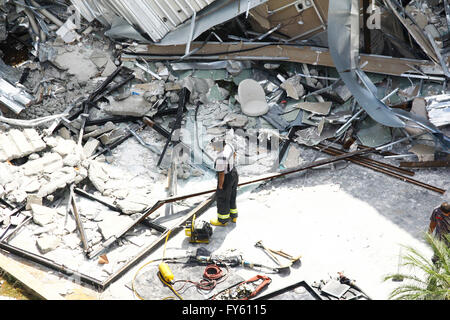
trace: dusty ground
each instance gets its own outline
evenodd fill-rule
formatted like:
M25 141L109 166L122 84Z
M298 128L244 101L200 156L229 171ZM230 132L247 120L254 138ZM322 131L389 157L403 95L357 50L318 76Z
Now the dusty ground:
M240 216L237 224L215 229L211 243L203 246L213 252L240 252L247 260L275 266L274 262L267 257L262 250L254 247L255 241L262 240L269 247L302 256L302 265L298 268L292 268L289 276L270 275L273 280L269 290L274 290L305 280L309 283L336 277L338 272L343 272L357 283L372 299L385 300L398 283L382 281L385 275L399 271L399 256L407 250L403 246L412 246L430 257L432 252L425 244L422 237L428 226L431 210L447 197L350 163L342 169L310 170L263 184L244 187L239 190L238 204ZM138 269L150 260L162 257L161 247L101 294L101 299L137 299L130 288L130 284ZM448 170L431 170L417 171L414 178L445 189L450 185ZM186 194L200 190L206 190L214 186L215 180L211 176L180 182L178 194ZM167 256L179 255L181 250L196 250L200 246L190 244L182 231L168 242ZM311 161L324 155L300 146L302 160ZM236 273L246 280L255 275L257 271L239 268ZM207 221L215 217L217 209L213 206L200 218ZM164 217L164 212L161 208L161 217L155 221L175 223L170 217ZM241 170L247 172L241 177L241 181L249 180L255 176L248 175L248 170ZM152 156L147 156L143 165L152 166ZM138 148L133 140L121 147L130 149L130 144ZM120 148L114 154L118 157L117 163L121 163ZM174 205L175 212L187 209Z

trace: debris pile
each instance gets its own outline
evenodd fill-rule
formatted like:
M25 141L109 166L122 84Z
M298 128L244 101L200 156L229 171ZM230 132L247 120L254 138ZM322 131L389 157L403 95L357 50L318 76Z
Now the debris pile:
M450 17L449 1L355 1L301 0L293 1L261 0L159 1L70 1L0 0L0 248L40 263L44 255L47 267L77 275L84 282L102 290L155 246L159 246L171 228L155 223L162 205L172 214L174 201L192 209L196 198L212 192L202 192L202 182L215 182L214 153L210 140L221 135L236 146L237 165L242 176L259 182L308 168L337 170L348 163L354 163L440 194L447 193L448 184L432 185L413 179L413 168L436 168L448 173L450 162L450 96L448 92ZM215 200L210 197L192 212L199 213ZM303 149L319 151L319 157L309 158ZM192 195L178 196L182 187Z

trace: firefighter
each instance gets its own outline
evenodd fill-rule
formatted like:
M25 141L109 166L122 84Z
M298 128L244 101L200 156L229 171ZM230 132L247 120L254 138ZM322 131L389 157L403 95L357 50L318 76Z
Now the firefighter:
M431 235L435 230L435 237L439 240L444 242L448 246L450 246L450 243L447 237L450 233L450 204L447 202L443 202L440 206L434 209L430 218L430 222L428 231ZM436 265L438 264L439 260L438 256L435 253L432 258L432 262Z
M450 204L447 202L443 202L440 206L434 209L430 218L430 223L428 232L431 234L435 231L435 235L438 240L443 241L448 245L450 245L445 236L450 234Z
M234 147L231 143L227 143L223 137L213 138L211 142L214 149L218 154L214 164L215 171L217 172L217 181L218 179L216 196L217 210L217 219L211 220L210 223L215 226L226 226L231 221L236 223L238 215L238 212L236 202L238 179L239 179L237 170L235 166L236 154Z

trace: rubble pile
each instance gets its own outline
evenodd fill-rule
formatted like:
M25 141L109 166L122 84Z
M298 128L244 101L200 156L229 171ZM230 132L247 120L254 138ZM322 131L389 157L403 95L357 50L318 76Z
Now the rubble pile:
M448 89L450 10L447 1L367 1L242 1L67 1L2 0L0 8L0 243L17 246L103 281L132 259L143 245L162 234L147 226L160 214L147 215L159 200L176 196L182 188L189 193L202 190L201 182L215 182L214 153L210 140L221 135L236 146L238 168L242 176L251 178L296 168L325 158L370 149L370 153L344 159L404 180L399 172L408 176L408 182L421 186L410 169L434 168L448 174L450 163L450 96ZM362 26L354 22L344 33L339 13L350 18L361 3ZM443 194L449 189L444 179L441 185L424 185L430 190ZM107 251L108 263L97 264L98 247ZM338 170L343 161L317 167ZM318 156L309 158L303 149L319 151ZM182 199L189 208L190 200Z

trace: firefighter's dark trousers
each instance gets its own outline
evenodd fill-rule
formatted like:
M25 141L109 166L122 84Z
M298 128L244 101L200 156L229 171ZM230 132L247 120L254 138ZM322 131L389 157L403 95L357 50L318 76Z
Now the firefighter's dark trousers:
M218 221L222 223L227 223L231 219L237 218L238 214L236 202L237 190L238 183L239 179L237 170L234 167L229 173L225 174L223 188L221 189L217 188L216 198L218 217Z

